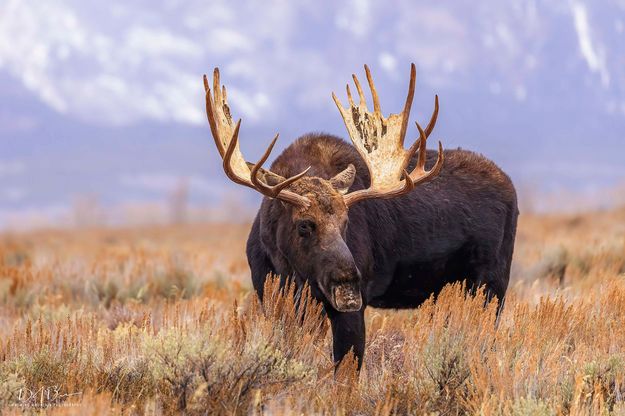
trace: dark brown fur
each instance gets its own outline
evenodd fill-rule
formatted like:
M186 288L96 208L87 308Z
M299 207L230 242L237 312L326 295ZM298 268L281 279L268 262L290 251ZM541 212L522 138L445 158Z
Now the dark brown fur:
M314 294L324 305L332 326L334 345L334 357L337 362L352 348L360 361L364 353L365 332L363 315L365 306L385 308L414 308L448 283L466 280L471 287L483 286L489 296L497 298L502 305L508 283L518 214L515 189L507 175L485 157L468 150L445 150L445 160L441 173L430 182L420 185L408 195L388 200L369 200L360 202L346 210L338 192L328 188L329 181L311 178L295 183L291 189L299 193L308 193L313 203L309 211L302 211L276 200L265 198L252 227L247 246L247 253L255 289L261 298L264 281L270 272L284 276L294 276L298 286L308 281ZM311 165L310 176L329 179L352 163L356 168L356 176L350 191L366 188L370 180L366 165L353 146L336 137L318 134L311 134L298 139L277 158L270 170L288 178ZM341 280L355 282L361 293L364 305L361 310L354 312L339 312L328 299L328 284ZM319 230L314 244L297 236L295 229L308 215L327 232ZM428 152L427 168L432 166L436 158L436 152Z

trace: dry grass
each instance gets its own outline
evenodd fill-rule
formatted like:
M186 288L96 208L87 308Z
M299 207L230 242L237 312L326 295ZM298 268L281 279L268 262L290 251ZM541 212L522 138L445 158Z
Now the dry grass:
M188 414L477 414L490 415L625 414L625 210L577 216L522 217L507 305L496 330L493 304L484 310L482 297L467 298L460 286L449 286L435 302L429 301L414 311L367 310L367 347L363 371L357 377L353 362L346 362L335 376L330 358L331 337L318 305L313 302L299 316L289 296L281 296L275 282L268 284L266 304L260 306L251 292L244 249L247 226L202 226L124 230L52 231L0 238L0 412L10 414L45 406L50 414L169 414L183 410Z

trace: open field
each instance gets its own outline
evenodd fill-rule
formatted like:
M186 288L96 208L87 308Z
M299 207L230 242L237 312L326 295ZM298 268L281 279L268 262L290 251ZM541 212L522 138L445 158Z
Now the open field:
M417 310L397 312L368 309L365 366L358 378L349 362L334 375L330 356L331 336L317 306L308 307L304 317L296 315L292 302L278 295L275 285L267 289L274 294L261 307L252 294L244 248L248 225L201 225L115 230L42 231L0 238L0 413L20 413L44 405L51 414L84 414L131 413L168 414L183 409L189 414L482 414L486 415L625 414L625 209L585 215L521 216L508 301L497 330L494 325L494 304L484 310L482 298L465 298L460 287L448 287L435 302L429 301Z

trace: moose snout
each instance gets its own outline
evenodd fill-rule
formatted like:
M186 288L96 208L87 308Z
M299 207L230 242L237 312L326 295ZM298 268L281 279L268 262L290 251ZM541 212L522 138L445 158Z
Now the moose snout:
M349 264L342 267L337 267L333 270L329 272L329 281L333 284L339 284L348 283L359 284L361 277L360 272L356 266L352 264Z
M327 256L325 259L325 275L321 283L322 289L327 299L336 310L342 312L351 312L360 310L363 304L360 287L361 276L350 251L342 238L336 238L327 250Z

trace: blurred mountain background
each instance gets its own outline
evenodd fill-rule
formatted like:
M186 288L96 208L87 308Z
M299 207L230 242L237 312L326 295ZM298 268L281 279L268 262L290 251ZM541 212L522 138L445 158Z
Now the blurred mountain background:
M409 0L374 2L369 0L329 1L160 1L0 0L0 229L75 223L112 223L156 221L163 215L174 221L221 218L247 219L260 198L251 191L226 180L206 122L201 76L219 65L235 117L243 117L241 133L243 154L250 160L256 160L277 131L281 135L273 156L300 135L316 130L348 137L330 94L334 91L345 100L344 88L354 71L364 79L362 64L370 64L385 113L401 111L407 89L410 62L417 64L417 88L411 119L426 123L432 111L434 94L440 96L441 112L432 138L442 140L446 148L461 147L483 152L511 175L523 197L522 208L541 210L570 210L605 207L625 201L625 0L590 1L512 0L417 2Z

